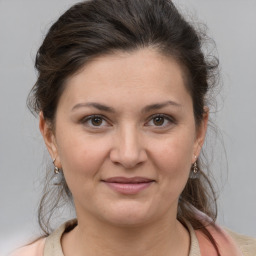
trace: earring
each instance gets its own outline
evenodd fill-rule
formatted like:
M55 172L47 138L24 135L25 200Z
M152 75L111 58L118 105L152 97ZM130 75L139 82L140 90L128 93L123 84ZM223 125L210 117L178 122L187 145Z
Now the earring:
M190 174L190 178L193 179L197 179L199 176L199 169L197 165L197 161L196 158L197 158L195 155L195 161L192 166Z
M55 165L54 163L56 159L54 159L52 163L53 163L54 167L54 174L55 174L53 178L52 183L54 185L61 185L62 177L61 172L60 174L61 170L61 169L56 166Z
M55 167L54 161L55 163L56 158L55 158L52 163L53 163L54 167L54 172L55 174L59 174L60 173L60 169L56 166Z
M195 161L192 168L193 168L193 172L194 174L198 173L198 169L196 161Z

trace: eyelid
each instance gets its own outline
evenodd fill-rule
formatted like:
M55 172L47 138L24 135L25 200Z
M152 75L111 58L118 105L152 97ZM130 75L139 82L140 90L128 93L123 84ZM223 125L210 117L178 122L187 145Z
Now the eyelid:
M82 118L80 122L88 127L95 129L99 129L103 127L110 126L110 120L109 122L108 118L101 114L93 114ZM172 117L169 115L160 113L156 113L158 114L151 115L148 119L146 123L147 124L155 118L158 117L162 117L170 123L167 125L162 126L152 125L145 125L148 126L154 126L160 128L166 128L166 127L171 125L172 124L176 124L176 120ZM89 121L96 117L100 118L104 121L108 123L108 125L103 125L97 126L89 125L88 122Z
M104 121L108 123L107 127L108 126L110 126L109 123L108 119L103 115L99 114L93 114L82 118L80 122L88 127L96 129L99 129L103 127L106 127L106 125L94 126L88 124L88 120L89 121L96 117L99 118L100 118Z
M158 117L162 117L169 121L171 124L176 124L176 120L172 117L171 116L166 114L162 114L158 113L159 114L155 114L151 116L150 116L147 122L148 123L154 119L154 118ZM154 127L163 128L164 128L170 125L170 124L169 125L159 126L154 125L156 126Z

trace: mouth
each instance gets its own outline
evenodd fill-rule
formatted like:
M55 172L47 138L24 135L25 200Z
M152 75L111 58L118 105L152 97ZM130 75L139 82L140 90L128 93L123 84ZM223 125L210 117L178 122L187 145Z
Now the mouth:
M133 195L131 194L136 194L149 187L155 182L155 180L143 177L134 177L130 178L124 177L112 177L105 180L102 180L109 188L113 190L122 194Z

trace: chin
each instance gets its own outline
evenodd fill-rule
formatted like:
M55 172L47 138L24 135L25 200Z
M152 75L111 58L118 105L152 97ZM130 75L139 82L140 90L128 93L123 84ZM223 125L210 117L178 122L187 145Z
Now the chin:
M154 218L154 214L149 211L149 207L148 207L137 202L133 203L129 203L121 204L113 206L113 204L111 208L105 210L105 215L103 216L104 220L116 226L125 227L133 227L143 225L149 222L150 222L150 220Z
M118 216L114 217L114 215L112 218L108 218L108 220L106 220L114 226L119 227L133 228L145 225L146 224L149 222L150 222L150 218L148 218L144 216L140 216L133 214L134 215Z

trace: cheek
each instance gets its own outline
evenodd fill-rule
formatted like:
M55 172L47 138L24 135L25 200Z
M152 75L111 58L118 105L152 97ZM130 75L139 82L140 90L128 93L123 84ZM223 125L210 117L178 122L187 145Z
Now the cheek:
M158 177L159 181L162 185L162 187L167 198L173 196L177 198L182 191L187 181L189 174L191 166L191 157L193 153L193 141L191 140L191 136L184 136L184 133L183 136L177 136L168 139L161 143L155 148L154 155L155 155L154 160L158 170Z
M168 169L166 171L170 172L174 174L178 171L183 171L179 169L183 167L188 167L191 166L191 157L193 154L193 150L194 146L193 142L189 136L182 136L178 137L179 136L165 140L163 143L158 144L158 145L155 149L155 155L156 155L155 159L159 159L158 163L164 166ZM168 168L168 166L173 167L177 167L177 171L176 168ZM184 168L186 172L188 168Z
M72 134L69 136L64 136L58 140L61 142L58 148L59 155L65 177L71 189L79 185L81 188L81 182L87 186L90 187L89 183L93 184L93 182L99 179L99 170L106 156L107 152L107 143L102 143L98 144L94 137L93 140L88 137L83 135L79 136L77 134L73 137Z

